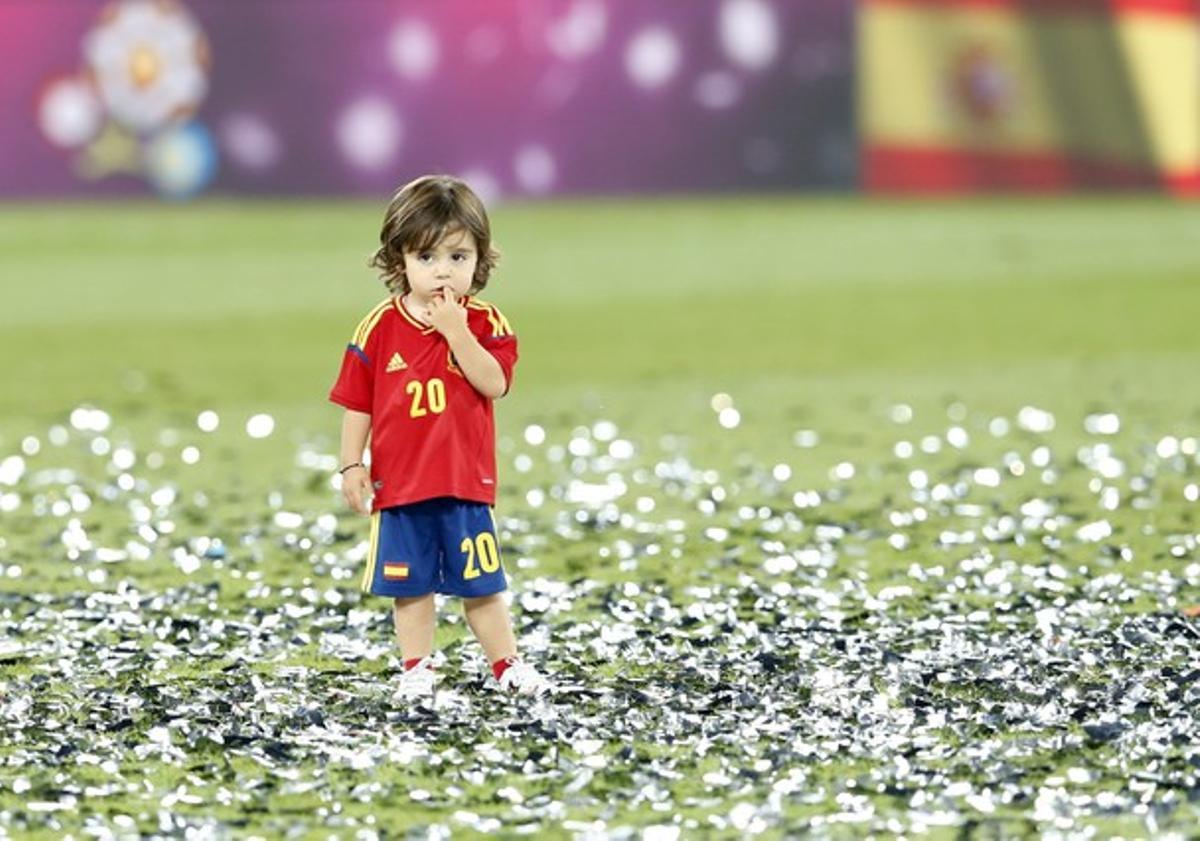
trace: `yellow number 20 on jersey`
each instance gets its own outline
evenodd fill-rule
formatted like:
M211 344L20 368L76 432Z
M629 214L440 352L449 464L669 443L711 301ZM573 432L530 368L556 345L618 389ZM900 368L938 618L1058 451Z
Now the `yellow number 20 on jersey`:
M446 404L446 393L443 381L438 378L432 378L426 382L415 380L410 381L405 387L405 391L411 396L410 417L422 417L430 413L439 414L445 410Z

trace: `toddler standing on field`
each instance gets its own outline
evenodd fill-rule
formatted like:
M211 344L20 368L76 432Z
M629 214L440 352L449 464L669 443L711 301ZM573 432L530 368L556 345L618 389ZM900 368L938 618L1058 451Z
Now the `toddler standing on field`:
M435 592L462 597L468 625L485 651L498 689L535 696L549 690L548 681L520 658L503 592L507 588L492 513L496 490L494 401L509 391L518 354L516 337L498 308L472 297L485 287L499 255L492 247L489 221L483 203L463 181L446 176L425 176L400 188L388 207L374 260L391 294L361 320L347 348L329 400L344 407L340 448L343 497L353 510L371 514L370 545L361 587L365 592L392 597L395 634L405 666L396 695L407 700L432 700L436 677L431 660L435 623ZM369 471L362 460L369 437L371 456Z

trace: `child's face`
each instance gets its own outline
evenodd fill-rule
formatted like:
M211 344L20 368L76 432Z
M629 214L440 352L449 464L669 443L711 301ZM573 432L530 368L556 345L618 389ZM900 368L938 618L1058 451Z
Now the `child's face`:
M478 257L475 240L471 233L462 228L450 231L430 249L423 251L405 251L404 256L405 272L416 304L426 305L435 297L440 297L442 290L448 287L458 298L466 295L472 284Z

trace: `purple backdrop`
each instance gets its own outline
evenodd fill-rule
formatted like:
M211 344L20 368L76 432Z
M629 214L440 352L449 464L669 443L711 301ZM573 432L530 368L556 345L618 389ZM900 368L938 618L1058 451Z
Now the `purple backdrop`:
M4 0L0 8L0 197L165 193L331 194L388 191L396 182L425 171L450 171L468 176L493 198L503 195L851 187L855 181L856 143L852 130L852 0L453 0L414 2L391 0L124 0L107 3L78 0Z

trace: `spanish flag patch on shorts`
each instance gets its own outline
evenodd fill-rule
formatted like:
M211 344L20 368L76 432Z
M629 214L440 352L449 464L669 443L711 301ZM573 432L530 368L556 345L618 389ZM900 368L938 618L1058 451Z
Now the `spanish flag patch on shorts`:
M407 579L409 575L409 564L406 562L384 562L383 567L383 578L386 580L400 580Z

